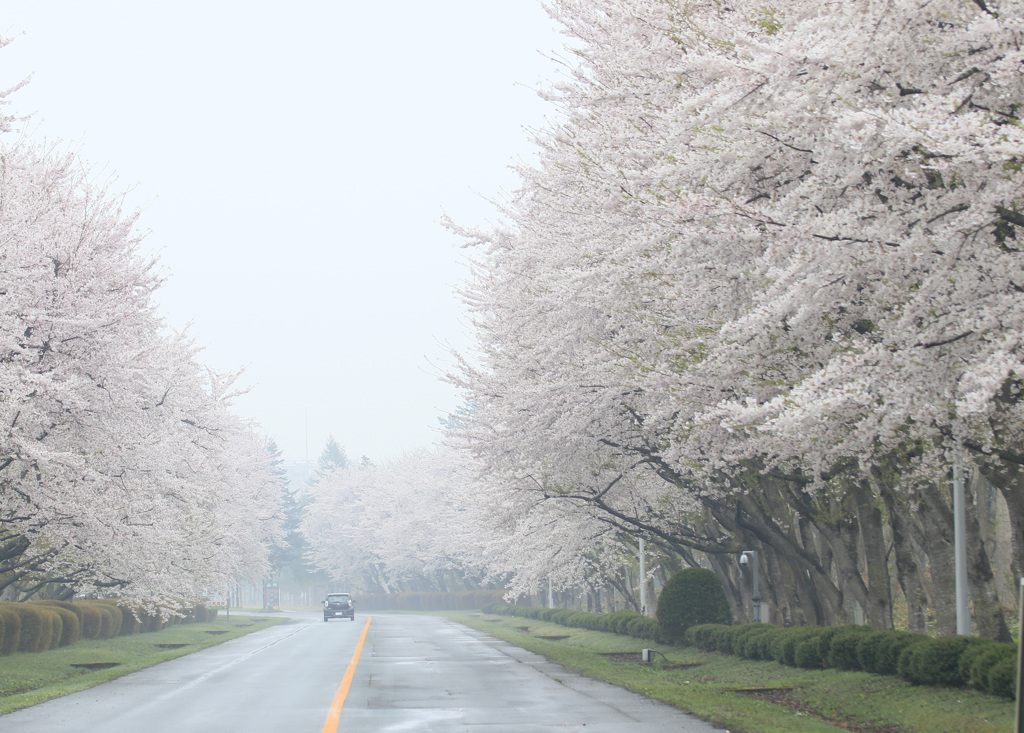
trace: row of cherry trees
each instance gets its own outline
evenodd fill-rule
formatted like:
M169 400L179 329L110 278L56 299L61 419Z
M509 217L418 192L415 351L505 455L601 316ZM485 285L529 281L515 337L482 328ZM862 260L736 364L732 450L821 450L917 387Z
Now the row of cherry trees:
M463 499L468 485L466 474L452 451L440 446L409 453L378 465L365 460L358 465L322 465L304 493L305 511L299 529L308 548L306 559L315 567L326 572L339 588L357 592L390 593L409 591L459 591L479 588L484 574L482 564L473 561L477 539L475 524L467 517Z
M0 142L0 589L7 597L24 598L40 591L113 593L146 604L187 602L226 588L231 579L266 572L268 549L280 539L278 509L281 480L271 471L275 456L253 427L230 411L233 377L204 368L189 337L169 331L154 307L153 294L161 282L154 261L142 255L136 217L121 210L120 198L93 181L78 155L42 147L11 131L11 119L4 119L5 136Z
M327 573L337 586L354 592L457 591L506 586L514 597L532 592L556 572L560 586L588 591L594 596L612 586L635 603L637 579L627 573L636 562L636 547L630 553L622 534L601 521L582 522L579 513L552 503L550 513L532 513L514 497L499 497L481 490L475 470L452 445L440 444L376 464L365 461L358 465L323 465L310 482L302 495L303 515L299 528L310 566ZM531 570L523 570L528 557Z
M906 600L911 628L922 630L933 612L942 631L954 628L949 467L960 464L971 478L971 581L978 629L993 636L1006 634L999 605L1008 565L1016 577L1024 568L1024 406L1021 401L1024 324L1024 135L1018 115L1024 99L1024 4L1018 0L867 0L852 3L647 0L552 0L549 7L570 38L566 77L548 94L559 114L551 129L537 133L538 159L520 167L521 189L502 206L503 223L487 231L458 231L476 251L474 280L465 289L479 344L451 375L475 409L458 434L481 483L475 508L497 545L494 562L514 574L514 588L537 591L548 578L566 587L644 537L688 563L709 562L740 596L748 587L738 574L737 552L758 549L776 621L829 624L850 619L858 603L873 626L891 627L896 598ZM1009 531L985 543L989 513L1003 517Z

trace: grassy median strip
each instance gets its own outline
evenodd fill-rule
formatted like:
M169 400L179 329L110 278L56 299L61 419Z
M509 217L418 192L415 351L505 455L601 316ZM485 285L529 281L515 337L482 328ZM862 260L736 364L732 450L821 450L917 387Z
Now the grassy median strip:
M641 693L728 728L733 733L795 733L845 730L866 733L1003 733L1013 728L1015 703L966 689L915 687L896 678L834 670L806 670L787 667L774 662L752 661L688 647L673 647L619 635L573 628L524 618L489 615L477 612L448 612L447 617L537 653L572 670ZM640 665L640 648L653 648L663 653L653 665Z
M192 652L270 627L287 619L276 617L244 616L232 615L230 620L222 617L211 623L173 625L160 631L122 636L106 640L83 640L62 648L36 653L18 653L0 658L0 715L81 690Z

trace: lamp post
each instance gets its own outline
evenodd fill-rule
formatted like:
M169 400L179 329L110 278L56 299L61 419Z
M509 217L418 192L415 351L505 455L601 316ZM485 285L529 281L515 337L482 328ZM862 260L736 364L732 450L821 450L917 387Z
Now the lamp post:
M751 564L753 573L752 584L753 617L755 622L761 622L761 606L759 588L759 571L758 554L756 550L742 551L739 561L741 565Z
M639 538L639 557L640 579L640 600L641 614L647 617L646 559L645 554L645 542L643 538Z
M968 586L964 479L962 469L958 465L953 467L954 544L956 623L957 635L971 636L971 618L968 597Z

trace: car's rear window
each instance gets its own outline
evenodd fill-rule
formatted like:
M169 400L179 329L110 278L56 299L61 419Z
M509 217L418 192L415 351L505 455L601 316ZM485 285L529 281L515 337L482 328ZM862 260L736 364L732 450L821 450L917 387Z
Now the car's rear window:
M329 602L333 602L346 601L350 600L350 596L346 594L347 595L330 595L327 597Z

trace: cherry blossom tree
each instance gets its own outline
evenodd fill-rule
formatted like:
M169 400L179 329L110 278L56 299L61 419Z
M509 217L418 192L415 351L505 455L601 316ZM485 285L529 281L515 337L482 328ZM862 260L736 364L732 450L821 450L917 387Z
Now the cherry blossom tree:
M567 0L550 6L574 42L569 77L551 91L562 122L538 137L538 163L520 168L523 187L503 208L506 224L487 232L461 232L479 252L476 278L465 290L479 336L479 349L452 378L479 407L464 435L497 496L524 496L523 517L543 503L562 500L584 527L592 510L623 531L639 531L677 551L700 550L728 581L736 581L734 554L755 544L783 590L775 600L785 620L823 622L847 619L856 601L877 627L892 625L892 570L910 602L926 575L908 564L916 549L933 557L929 575L948 578L935 539L948 524L943 487L951 461L970 462L998 488L1013 518L1014 562L1021 566L1019 423L1020 256L1015 245L1020 224L1022 138L1017 113L1022 96L1021 3L888 1L847 4L789 2L775 6L640 0ZM894 569L884 549L897 544ZM936 581L930 601L947 595ZM978 549L976 567L989 562Z
M279 483L271 471L269 453L254 429L230 412L232 378L203 368L190 338L167 331L155 309L151 296L161 282L153 260L140 256L136 217L122 211L118 197L92 182L77 155L39 148L23 140L0 147L0 485L0 583L27 595L47 583L60 583L78 592L105 591L147 604L193 601L242 574L263 572L269 547L280 538L277 515Z

